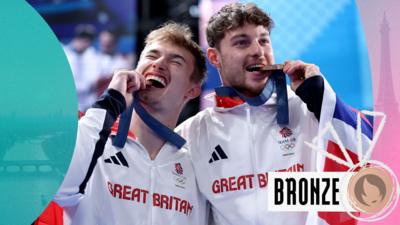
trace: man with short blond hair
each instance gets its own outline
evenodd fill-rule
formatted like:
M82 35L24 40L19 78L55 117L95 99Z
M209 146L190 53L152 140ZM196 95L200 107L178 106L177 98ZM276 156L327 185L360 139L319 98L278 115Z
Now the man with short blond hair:
M176 125L179 114L187 101L200 95L200 87L205 75L205 59L199 47L192 39L190 30L187 26L174 23L167 23L149 34L135 70L122 70L115 72L107 91L79 121L76 145L71 164L63 183L54 200L64 208L64 215L73 224L180 224L204 225L208 220L206 200L198 191L193 169L185 148L173 139L165 138L149 124L149 120L155 121L166 130L172 130ZM118 124L114 124L121 113L128 115L133 106L135 110L128 119L128 124L121 115L120 123L129 127L128 140L116 141L120 134Z

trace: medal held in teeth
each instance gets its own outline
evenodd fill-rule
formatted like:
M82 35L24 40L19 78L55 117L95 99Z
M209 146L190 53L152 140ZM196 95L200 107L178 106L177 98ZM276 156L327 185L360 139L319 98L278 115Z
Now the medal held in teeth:
M271 65L268 65L264 66L256 65L250 67L247 69L251 72L260 71L266 71L279 70L283 70L283 66L285 65L282 64L275 64Z

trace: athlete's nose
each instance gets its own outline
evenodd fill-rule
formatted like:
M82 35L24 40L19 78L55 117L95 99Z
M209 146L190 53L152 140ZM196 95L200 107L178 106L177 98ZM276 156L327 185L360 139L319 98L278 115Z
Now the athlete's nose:
M157 60L153 61L152 66L152 68L157 69L161 71L162 71L166 70L166 61L165 57L159 57Z
M252 55L257 58L263 57L264 55L264 49L258 41L259 40L255 40L252 42L251 49Z

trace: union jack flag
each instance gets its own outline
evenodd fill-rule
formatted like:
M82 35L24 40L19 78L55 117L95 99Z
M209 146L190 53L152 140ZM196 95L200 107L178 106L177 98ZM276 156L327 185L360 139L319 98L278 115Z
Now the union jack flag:
M321 163L317 163L316 167L317 171L331 172L346 171L353 165L357 164L359 161L359 154L365 155L373 139L373 125L365 116L361 114L360 127L361 132L360 137L360 142L362 143L362 147L360 149L357 139L357 115L359 112L345 104L336 96L329 84L324 80L324 94L319 123L319 133L323 133L328 124L335 130L336 134L335 136L328 132L319 139L319 145L328 153L333 155L349 164L350 165L344 165L333 160L320 155L317 158L317 162L323 162ZM349 216L346 212L319 212L317 213L309 213L307 225L356 225L357 221ZM337 136L340 140L334 137ZM358 153L358 148L361 152ZM342 145L343 150L340 149Z

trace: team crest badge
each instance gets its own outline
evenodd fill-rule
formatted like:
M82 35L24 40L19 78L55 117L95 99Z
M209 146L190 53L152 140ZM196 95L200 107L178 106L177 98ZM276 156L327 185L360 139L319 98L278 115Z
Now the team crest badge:
M175 186L180 188L185 189L186 183L186 176L184 176L184 170L181 164L181 163L177 162L179 163L175 163L174 168L174 170L172 171L174 183L175 183Z
M290 128L286 126L284 127L277 127L279 128L275 130L274 138L277 142L279 144L279 148L283 151L283 156L288 156L293 155L295 154L293 150L294 150L296 143L297 138L296 137L296 132L294 131Z
M183 175L183 169L180 163L175 163L175 172L178 174Z
M283 138L287 138L291 136L293 134L292 130L286 127L282 128L279 132L282 136Z

